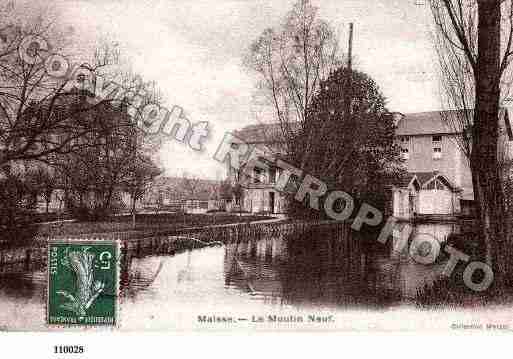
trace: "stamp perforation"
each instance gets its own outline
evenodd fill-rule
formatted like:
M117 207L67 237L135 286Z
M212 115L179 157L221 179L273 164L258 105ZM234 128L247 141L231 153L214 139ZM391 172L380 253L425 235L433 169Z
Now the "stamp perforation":
M46 328L59 330L66 329L80 329L84 330L93 329L114 330L120 328L120 277L121 269L120 265L121 259L121 248L120 241L116 239L88 238L70 238L66 239L48 239L47 244L47 266L46 270L47 286L45 293L46 298L44 298L45 303L44 312ZM75 246L85 245L89 246L112 245L115 257L112 261L114 264L113 270L114 282L113 318L114 324L107 324L89 323L85 324L77 323L70 323L62 324L50 322L50 292L51 288L50 281L51 280L50 265L51 256L50 251L53 245L65 245L67 244Z

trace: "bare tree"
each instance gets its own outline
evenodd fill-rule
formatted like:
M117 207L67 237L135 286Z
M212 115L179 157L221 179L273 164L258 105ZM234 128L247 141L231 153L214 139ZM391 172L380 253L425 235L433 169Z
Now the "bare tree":
M18 24L6 34L8 46L0 58L0 166L6 171L12 163L29 160L43 160L51 154L69 152L72 143L90 130L85 126L75 127L70 120L76 112L85 112L86 108L69 106L70 89L76 89L78 85L78 75L61 78L54 77L48 69L48 63L44 61L42 45L31 39L44 39L45 46L52 46L52 52L66 54L65 45L58 32L53 26L50 19L44 20L41 14L30 21ZM93 64L80 66L77 74L83 69L95 71L112 63L115 59L112 53L105 52L102 56L97 56ZM22 51L28 42L29 47Z
M111 205L124 183L138 174L137 159L150 157L160 145L162 139L157 136L147 136L140 126L143 120L140 111L147 103L162 104L162 95L155 82L146 82L139 76L122 64L118 47L109 41L100 42L92 55L85 58L69 51L66 35L58 25L59 20L46 13L34 12L34 16L19 16L13 3L5 8L0 6L0 14L11 20L12 24L0 26L0 177L15 178L15 172L27 165L38 161L40 168L50 167L61 175L66 205L70 207L87 208L97 212L105 212ZM38 186L33 186L46 194L47 207L53 190L48 186L44 191ZM61 76L55 76L63 65L71 65ZM54 56L59 59L58 63L49 60ZM13 203L20 202L19 195ZM71 58L80 65L73 65Z
M148 191L155 178L160 175L162 171L157 167L149 157L141 155L139 155L131 161L128 173L123 182L123 186L129 194L131 198L131 210L133 225L135 229L136 202L141 199Z
M106 103L84 114L85 118L77 117L76 122L86 121L91 128L90 132L78 140L83 146L66 155L56 156L52 163L56 167L61 168L66 180L68 190L70 195L68 204L82 214L93 219L98 219L107 214L111 210L118 193L127 189L134 202L140 197L138 193L148 170L156 167L145 147L142 146L143 134L128 114L124 102L115 107L112 103Z
M0 39L3 45L0 49L0 169L7 171L14 164L26 161L37 161L48 162L50 157L74 152L77 147L84 147L84 141L79 140L95 130L83 123L77 123L76 118L83 117L86 112L98 113L96 109L106 104L117 106L122 100L130 107L132 120L136 123L141 120L138 109L150 102L160 104L162 96L155 83L143 81L141 77L123 68L120 63L120 53L117 46L107 41L100 42L91 57L80 59L78 66L72 64L70 60L78 57L66 49L69 47L54 18L45 18L46 14L37 14L29 19L16 19L1 32ZM82 94L98 95L97 91L109 91L111 84L114 90L107 96L95 96L93 100L83 101ZM69 69L61 77L55 76L60 65L64 70L69 64ZM60 55L58 63L50 61L50 53ZM140 141L140 146L151 143L151 141Z
M184 172L182 176L182 186L188 193L188 194L191 198L192 199L196 194L202 181L201 179L187 172Z
M504 96L510 89L500 85L507 83L509 66L513 52L513 8L511 0L431 0L431 6L437 28L437 43L444 85L446 104L461 110L452 112L445 121L461 133L458 142L469 159L473 182L474 193L481 223L482 235L486 244L486 262L494 267L496 274L504 273L507 265L499 253L506 249L505 242L507 236L504 223L504 195L501 183L501 173L498 156L498 122L501 99L501 89Z
M299 0L288 14L280 28L265 30L259 38L253 42L245 60L246 67L257 73L259 80L258 87L267 104L271 105L279 123L285 152L291 153L291 146L298 130L303 128L309 115L308 111L321 82L336 68L340 67L341 61L338 44L338 36L330 25L319 18L317 8L313 6L309 0ZM301 164L305 162L309 152L305 150Z

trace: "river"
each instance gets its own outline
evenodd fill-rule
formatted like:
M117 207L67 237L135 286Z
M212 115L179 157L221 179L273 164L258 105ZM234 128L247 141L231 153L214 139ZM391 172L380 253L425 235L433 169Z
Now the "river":
M445 265L443 260L430 265L417 264L406 252L399 254L392 251L390 246L381 250L344 252L333 238L318 239L307 246L282 238L266 238L251 244L244 243L198 249L171 256L149 256L142 258L133 258L124 270L125 275L121 286L120 313L120 328L130 330L134 329L149 330L194 329L235 330L242 325L246 328L269 328L255 323L260 316L274 315L286 325L299 325L293 322L305 313L315 313L319 320L315 325L323 326L322 319L330 321L330 315L343 311L385 312L397 307L414 307L416 291L425 285L429 285L439 276ZM0 328L13 330L25 328L44 331L46 278L43 271L20 275L4 275L0 280ZM415 233L428 233L442 243L450 233L460 231L456 224L424 224L414 227ZM205 320L218 316L218 323L206 325ZM223 319L236 321L236 325L223 323Z

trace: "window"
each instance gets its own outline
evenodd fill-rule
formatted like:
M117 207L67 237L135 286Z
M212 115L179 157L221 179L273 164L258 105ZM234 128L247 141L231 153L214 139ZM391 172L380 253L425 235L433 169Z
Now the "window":
M442 151L441 147L434 147L433 150L433 159L441 159L442 157Z
M404 159L408 159L409 157L410 139L410 138L406 136L401 136L403 137L399 137L399 139L401 150L401 157Z
M433 154L433 159L437 160L442 158L442 136L440 135L434 135L436 136L432 136Z
M270 169L269 167L269 182L273 184L274 183L276 182L277 172L275 167L271 167Z
M254 184L258 184L262 183L261 179L262 173L262 169L255 167L253 173L253 182Z

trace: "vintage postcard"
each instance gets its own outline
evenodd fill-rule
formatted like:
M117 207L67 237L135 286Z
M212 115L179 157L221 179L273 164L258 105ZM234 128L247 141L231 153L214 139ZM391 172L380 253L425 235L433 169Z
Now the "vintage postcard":
M513 1L481 0L0 0L0 331L12 332L88 333L177 331L194 332L471 332L501 333L513 331L513 96ZM67 347L54 354L76 353L74 347Z

